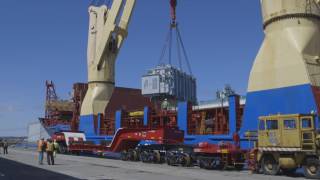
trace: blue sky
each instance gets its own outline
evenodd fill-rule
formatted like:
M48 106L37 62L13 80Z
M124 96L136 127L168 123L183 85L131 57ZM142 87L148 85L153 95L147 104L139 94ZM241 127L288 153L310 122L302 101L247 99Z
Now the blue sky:
M88 19L88 10L89 0L10 0L0 2L0 80L1 84L0 103L0 135L25 135L27 124L35 121L44 114L45 86L45 80L53 80L56 85L58 95L62 98L69 98L73 82L87 82L86 61L87 35ZM234 1L216 0L180 0L178 4L177 13L181 33L191 62L193 73L197 77L198 89L198 100L204 100L213 99L217 89L221 89L225 84L230 84L240 94L246 94L247 82L251 66L263 40L262 21L259 0L238 0ZM129 35L119 55L116 66L116 86L140 88L141 77L146 71L157 64L168 28L169 18L169 11L168 0L138 0L129 29Z

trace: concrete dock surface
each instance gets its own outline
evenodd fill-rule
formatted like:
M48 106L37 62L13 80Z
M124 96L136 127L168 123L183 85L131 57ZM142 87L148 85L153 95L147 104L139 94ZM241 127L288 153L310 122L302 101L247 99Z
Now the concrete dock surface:
M64 155L58 154L55 160L57 165L51 166L47 165L45 157L44 161L44 165L38 165L37 156L37 152L29 150L17 149L9 149L9 154L5 156L0 153L0 180L23 179L30 179L34 180L41 179L55 180L66 179L74 180L78 179L101 180L210 180L214 179L219 180L273 180L277 179L282 180L293 180L306 179L298 174L294 177L280 176L268 176L257 174L251 174L247 171L226 171L206 170L195 167L175 167L164 164L147 164L139 162L128 162L124 161L101 158L81 156Z

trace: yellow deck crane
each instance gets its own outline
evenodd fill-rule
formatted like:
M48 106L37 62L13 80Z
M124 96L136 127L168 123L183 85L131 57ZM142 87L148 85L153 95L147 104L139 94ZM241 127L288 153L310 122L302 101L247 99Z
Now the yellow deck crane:
M133 9L135 4L135 0L128 0L124 2L123 0L114 0L111 8L109 10L107 6L103 5L99 7L93 6L89 6L89 16L90 16L88 40L87 58L88 68L88 90L87 92L81 108L81 116L104 114L105 109L110 99L114 89L115 83L115 62L123 42L127 36L128 25L130 21ZM122 12L122 16L120 16L120 12ZM119 23L116 19L120 19Z

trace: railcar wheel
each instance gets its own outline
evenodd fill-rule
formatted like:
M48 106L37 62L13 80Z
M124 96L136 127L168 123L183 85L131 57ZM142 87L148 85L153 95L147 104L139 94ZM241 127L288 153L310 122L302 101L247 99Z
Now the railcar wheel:
M122 151L120 156L121 160L126 161L130 160L129 159L128 157L128 153L125 149L124 151Z
M213 169L213 164L212 160L209 159L204 157L205 158L200 158L198 161L198 166L203 169Z
M139 161L138 152L136 150L132 149L130 151L129 149L128 155L130 160L133 161Z
M213 169L222 170L226 170L227 168L227 164L224 162L220 161L220 164L216 165L217 164L214 164Z
M243 170L244 166L244 164L236 164L235 167L236 170L239 171Z
M166 155L166 161L168 165L173 166L175 165L175 160L174 156L171 152L167 152L169 153Z
M161 155L159 151L155 150L153 153L153 163L161 163Z
M309 158L307 158L305 162L305 165L303 165L303 169L305 177L309 178L310 179L319 179L320 177L320 164L319 160L313 157Z
M205 167L205 163L204 165L203 159L199 159L198 162L198 166L202 169L206 168Z
M182 159L183 157L183 161L182 166L186 167L190 167L191 165L191 158L189 154L185 153L185 155L184 153Z
M279 165L276 161L272 155L268 155L268 156L263 157L262 161L262 165L263 173L266 175L277 175L279 173L280 167L279 169Z
M173 161L172 157L167 157L166 159L167 165L172 166L174 165L174 159Z
M142 151L140 154L140 160L145 163L149 162L148 161L148 153L146 151Z
M135 161L139 161L140 159L139 160L140 155L139 157L139 152L136 150L134 150L134 159Z

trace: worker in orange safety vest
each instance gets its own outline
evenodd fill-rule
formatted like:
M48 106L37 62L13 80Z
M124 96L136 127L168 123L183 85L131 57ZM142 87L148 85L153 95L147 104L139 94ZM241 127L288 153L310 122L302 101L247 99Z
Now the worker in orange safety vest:
M39 165L42 165L43 163L43 156L46 149L46 144L44 140L44 138L42 138L38 141L37 146L37 150L39 154L38 157Z
M47 143L46 151L47 155L47 159L48 165L54 165L54 158L53 154L54 150L54 144L52 140L50 138Z

